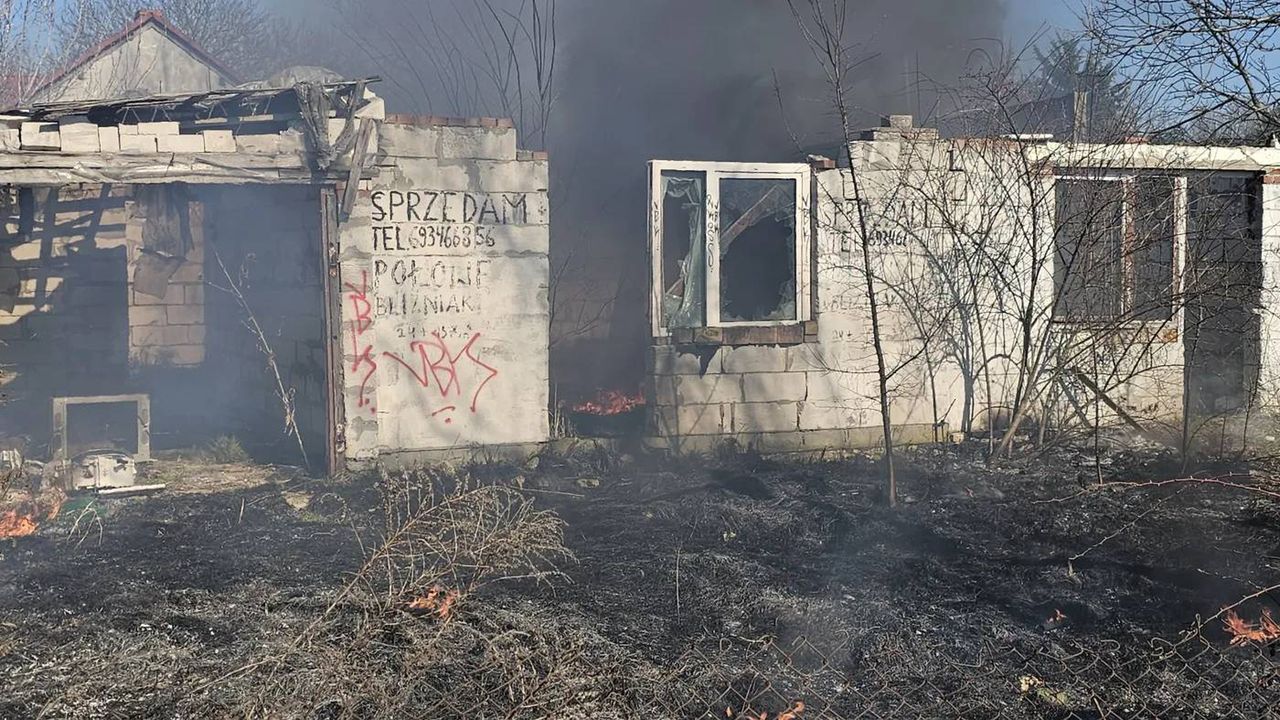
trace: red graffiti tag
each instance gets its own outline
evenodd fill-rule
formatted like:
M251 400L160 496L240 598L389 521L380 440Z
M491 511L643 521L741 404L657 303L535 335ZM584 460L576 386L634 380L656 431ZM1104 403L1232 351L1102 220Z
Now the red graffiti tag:
M362 270L360 287L348 283L343 283L349 292L348 297L351 303L354 317L350 324L353 352L355 359L352 364L352 372L358 372L363 368L368 368L360 382L357 403L360 408L368 407L370 413L376 413L376 409L366 393L369 382L379 366L373 357L373 344L361 344L361 337L372 324L372 307L367 295L367 272Z
M473 348L481 334L475 332L456 354L436 331L429 340L412 341L409 345L410 351L417 354L421 362L421 372L396 354L389 352L382 353L404 366L414 377L423 388L435 389L442 399L463 396L465 386L471 389L469 411L476 412L480 394L486 385L499 374L497 369L483 362L475 355ZM446 410L453 410L451 405L436 411L433 415ZM445 423L452 422L447 417Z

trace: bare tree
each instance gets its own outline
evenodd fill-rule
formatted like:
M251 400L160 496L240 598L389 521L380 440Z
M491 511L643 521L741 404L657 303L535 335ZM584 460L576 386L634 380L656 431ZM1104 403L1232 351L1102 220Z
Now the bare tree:
M821 68L829 87L840 129L840 136L846 153L853 159L855 138L851 125L849 77L851 73L865 58L854 55L847 32L848 5L838 0L829 3L824 0L787 1L801 33ZM849 171L853 221L859 240L862 264L861 268L869 310L873 345L876 363L880 413L883 433L885 486L886 498L889 505L896 505L897 500L890 390L890 377L881 330L879 296L875 271L872 266L871 247L872 237L859 171L851 161Z
M1274 57L1280 49L1280 7L1272 0L1094 0L1084 18L1088 35L1115 65L1155 95L1165 98L1160 108L1170 127L1189 127L1202 120L1201 133L1218 136L1224 131L1237 136L1242 119L1250 133L1275 133L1280 127L1280 82Z
M268 11L260 0L73 0L59 9L55 37L67 57L74 56L123 28L142 10L160 10L167 20L244 79L260 79L287 65L300 50L301 28L294 22Z
M57 0L0 0L0 102L9 107L18 105L36 89L48 73L56 67L63 55L60 45L50 39L61 8Z
M555 88L557 49L557 0L449 0L427 3L410 0L336 0L340 23L355 54L333 59L337 65L383 75L403 106L438 115L512 117L524 138L544 149L556 99Z

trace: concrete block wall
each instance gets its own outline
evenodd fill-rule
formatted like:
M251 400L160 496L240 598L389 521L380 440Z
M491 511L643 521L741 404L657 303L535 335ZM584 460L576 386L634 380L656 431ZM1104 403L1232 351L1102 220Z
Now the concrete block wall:
M150 205L151 200L160 196L154 193L146 193L139 199L126 203L126 235L129 258L129 360L136 366L162 365L177 366L195 366L204 363L206 334L204 311L204 253L203 204L193 201L184 202L190 229L190 246L178 267L169 278L163 296L158 297L140 291L133 285L143 253L144 237L150 215L152 223L161 209Z
M1052 268L1054 178L1050 163L1041 184L1024 182L1023 145L1002 141L939 142L933 137L876 137L853 148L869 224L877 235L870 254L879 283L882 341L889 367L896 368L889 392L894 423L929 441L962 426L966 381L955 358L935 342L931 359L922 350L928 332L910 304L930 301L944 290L935 277L929 286L932 259L948 257L958 243L980 238L996 252L1002 243L1012 248L1006 268L1009 277L1027 279L1023 287L978 287L987 348L972 348L991 359L973 390L975 427L1008 421L1007 409L1022 379L1013 360L1022 334L1015 308L1032 297L1040 304L1052 302L1055 292ZM720 439L767 438L776 445L810 448L821 443L877 442L879 414L875 359L860 247L847 170L824 169L815 174L815 327L802 343L728 347L655 345L649 362L652 433L699 448ZM1098 332L1080 324L1049 325L1046 305L1032 331L1036 338L1047 332L1052 346L1090 375L1083 347L1105 355L1110 372L1093 379L1124 412L1153 430L1168 425L1182 414L1184 348L1180 320L1136 322ZM1264 251L1280 259L1280 183L1264 189ZM1264 356L1270 353L1273 378L1280 378L1280 321L1264 319ZM1091 407L1097 403L1104 422L1120 422L1119 416L1081 386L1076 398ZM1277 294L1280 260L1272 259L1270 293ZM1038 259L1025 250L1034 238L1046 252ZM1275 395L1280 398L1280 381L1272 380ZM1033 288L1032 268L1042 269ZM982 412L990 404L996 415Z
M769 452L800 452L875 446L880 443L878 406L862 379L829 366L820 354L820 342L804 344L720 347L693 351L673 345L651 346L648 363L651 432L657 441L681 452L704 452L727 440ZM898 435L905 440L920 442L934 439L931 425L903 416Z
M126 231L129 188L122 186L75 185L58 188L3 189L0 193L2 232L0 236L0 364L5 365L0 382L0 391L9 401L0 417L0 434L37 434L48 427L49 399L52 395L107 394L121 391L129 376L129 304Z
M267 152L272 154L303 151L304 146L301 134L296 132L278 134L234 136L232 130L208 130L183 133L176 121L127 123L116 126L100 126L83 116L68 116L52 122L6 120L2 127L5 133L4 149L60 152L64 153L191 154L206 153Z
M363 461L394 453L540 442L548 438L549 207L546 154L518 150L514 126L508 120L388 115L378 132L377 177L361 191L351 216L340 227L345 445L348 460Z

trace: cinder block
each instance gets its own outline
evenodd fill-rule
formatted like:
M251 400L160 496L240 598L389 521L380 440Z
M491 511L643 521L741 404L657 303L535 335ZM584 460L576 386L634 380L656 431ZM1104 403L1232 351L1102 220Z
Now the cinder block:
M407 158L396 163L399 173L406 181L418 187L429 188L434 191L464 191L472 189L474 184L466 166L461 162L442 163L438 160L426 158Z
M204 345L207 332L205 324L185 326L186 334L186 343L191 344Z
M152 347L164 344L164 332L168 326L160 325L150 325L148 326L136 326L131 328L129 339L130 346L134 348Z
M20 145L22 149L39 150L58 150L61 145L59 127L58 123L25 122L21 124L20 137Z
M711 355L705 356L680 351L674 346L651 346L649 358L649 369L655 375L700 375L704 373L719 373L721 369L719 358L723 351L708 351Z
M122 133L120 137L120 150L122 153L141 154L145 154L156 153L158 148L156 135L128 135Z
M108 126L98 127L99 144L101 152L108 153L115 153L120 151L120 135L118 127Z
M184 304L184 297L183 286L170 283L165 289L165 293L163 297L157 297L135 291L132 294L132 299L131 304L135 306L162 305L180 305Z
M190 305L199 305L204 303L204 285L192 284L183 286L184 290L184 294L185 304Z
M868 426L878 421L878 416L865 407L861 407L853 401L847 403L807 401L800 403L800 429L807 430L842 429Z
M205 149L205 139L201 134L187 135L171 134L173 135L158 135L157 140L157 148L160 153L202 153Z
M234 137L237 151L252 154L263 154L274 155L282 152L282 145L280 136L276 134L264 134L262 135L238 135Z
M775 403L755 402L733 404L732 431L742 433L794 431L799 430L799 404L795 402L779 402Z
M697 435L720 434L726 431L729 424L730 416L729 405L715 404L706 405L686 405L674 409L678 431L682 435Z
M703 376L693 375L667 375L657 376L654 380L656 399L659 404L676 406L690 404L700 404L744 401L740 375L717 374Z
M166 307L166 321L172 325L191 325L203 323L204 319L204 309L202 305L170 305Z
M197 365L203 363L205 355L203 345L180 345L167 348L168 354L168 358L174 365Z
M0 151L6 152L19 150L21 147L21 134L19 128L5 127L0 127Z
M473 162L474 170L469 170L469 174L475 176L478 187L490 192L517 192L532 193L545 192L549 186L547 162L533 161L509 161L477 160Z
M807 342L800 345L791 346L787 348L787 367L790 372L802 371L827 372L831 369L831 363L827 360L823 351L823 347L815 342Z
M204 152L217 153L234 153L237 148L234 136L231 130L205 130L200 134L203 136Z
M118 134L122 135L138 135L139 133L138 127L135 123L131 125L121 125L117 126Z
M848 429L828 429L824 430L815 430L802 432L805 448L814 450L833 449L845 449L850 447L850 434Z
M795 453L807 450L804 434L796 431L784 431L749 434L742 437L740 445L750 447L762 453Z
M139 134L146 134L159 136L164 135L178 135L180 131L178 122L174 121L160 121L156 122L146 122L138 123L137 128Z
M77 116L70 116L59 119L60 149L64 152L99 152L100 148L98 129L97 125L88 121L87 117Z
M381 148L387 155L392 157L437 158L439 153L440 128L434 126L420 127L396 124L383 124L379 131Z
M130 326L151 325L160 325L166 323L166 318L165 307L161 305L154 306L132 306L129 310L129 320Z
M721 354L723 371L733 373L764 373L783 372L787 370L788 355L786 347L762 346L742 346L722 349Z
M443 159L474 159L507 160L515 161L517 156L517 138L515 129L480 127L440 126L439 157Z
M781 373L751 373L743 375L743 387L742 391L745 401L752 402L799 401L805 399L807 391L806 375L802 372L785 372Z

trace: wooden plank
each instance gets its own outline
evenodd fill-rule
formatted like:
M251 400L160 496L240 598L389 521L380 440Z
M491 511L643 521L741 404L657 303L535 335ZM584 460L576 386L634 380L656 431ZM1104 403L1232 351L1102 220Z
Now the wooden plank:
M118 155L18 152L0 154L0 184L27 185L61 185L79 183L170 183L174 182L242 184L246 183L301 184L333 182L346 176L349 170L343 163L336 163L326 174L313 171L304 154L258 155L246 153Z
M361 123L352 156L349 173L341 205L341 218L345 220L349 217L354 205L358 190L367 153L367 147L373 127L374 121L370 119L364 119Z
M321 267L325 299L324 308L326 364L327 468L329 476L335 475L346 468L345 401L343 390L345 382L341 325L341 311L343 299L339 258L340 252L338 225L338 199L333 187L324 187L320 189Z
M95 491L98 496L114 497L127 496L150 493L165 490L167 486L164 484L152 484L110 488L104 488Z
M1129 425L1140 432L1146 433L1146 429L1139 423L1113 400L1083 372L1075 369L1074 373L1079 381L1083 384L1101 400L1105 404L1119 416Z

